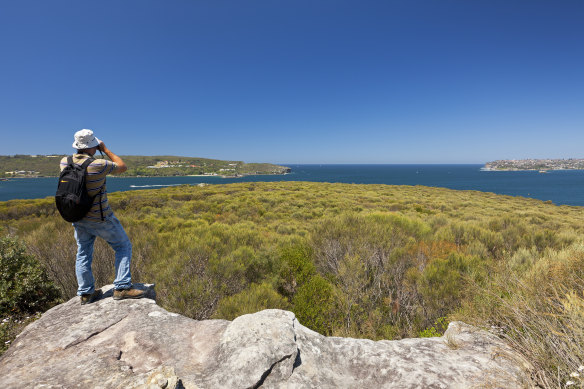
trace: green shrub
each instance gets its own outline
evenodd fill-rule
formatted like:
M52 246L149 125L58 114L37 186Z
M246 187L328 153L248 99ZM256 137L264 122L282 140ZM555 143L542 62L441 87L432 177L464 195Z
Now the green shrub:
M319 275L316 275L300 287L293 299L293 310L301 324L313 330L325 335L332 335L333 331L339 324L338 312L336 304L336 298L333 285Z
M418 285L418 290L423 297L425 303L426 309L431 310L430 316L443 316L454 308L459 301L461 290L461 271L452 263L456 261L456 254L453 254L447 259L436 258L429 262L422 273L421 279Z
M40 264L33 256L26 254L24 246L13 238L7 236L0 238L0 316L15 314L32 313L47 309L56 302L59 297L59 291L48 278Z
M311 249L304 244L296 243L287 246L281 249L280 258L280 268L278 286L278 290L281 294L290 298L294 295L298 288L308 281L315 272L315 267L311 259Z
M280 295L266 282L261 284L253 284L247 289L237 294L223 298L219 303L218 307L213 317L222 319L231 320L244 314L253 313L266 309L289 309L289 304L285 297Z
M448 327L448 323L446 317L439 317L434 323L434 325L419 332L419 337L439 337L443 335L445 331Z

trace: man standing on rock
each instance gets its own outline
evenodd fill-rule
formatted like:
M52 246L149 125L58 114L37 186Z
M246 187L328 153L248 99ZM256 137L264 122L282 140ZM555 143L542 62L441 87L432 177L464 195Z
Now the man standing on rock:
M78 152L71 157L76 165L82 165L88 158L92 158L98 149L107 155L111 161L103 159L95 159L87 167L86 185L89 196L94 196L93 205L85 217L79 221L73 223L78 248L76 258L76 275L78 282L78 292L82 304L90 303L101 296L101 290L95 290L95 281L91 270L95 238L101 236L115 251L115 277L113 299L118 300L132 298L140 298L146 296L144 291L132 288L130 266L132 251L132 245L120 222L115 216L108 203L106 184L106 175L111 174L120 174L126 171L127 167L121 158L109 150L102 141L95 137L92 130L83 129L75 133L73 146ZM68 157L64 157L60 163L61 171L68 165Z

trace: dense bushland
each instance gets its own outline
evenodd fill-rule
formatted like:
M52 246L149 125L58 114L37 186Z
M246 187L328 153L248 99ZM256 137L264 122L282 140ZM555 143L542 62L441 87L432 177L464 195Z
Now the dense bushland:
M469 191L458 191L425 187L284 182L276 183L246 183L199 187L184 186L157 190L111 193L110 200L133 242L133 279L137 282L155 282L161 306L196 319L232 318L269 307L293 310L302 324L328 335L391 339L440 334L449 320L463 320L495 331L518 347L540 371L539 381L546 386L560 385L584 362L582 335L584 328L584 244L582 238L584 213L581 207L557 206L536 200ZM76 248L72 228L55 213L51 199L0 202L0 218L5 234L17 236L40 262L65 299L75 295L74 259ZM113 252L99 239L95 249L94 270L98 286L113 281Z

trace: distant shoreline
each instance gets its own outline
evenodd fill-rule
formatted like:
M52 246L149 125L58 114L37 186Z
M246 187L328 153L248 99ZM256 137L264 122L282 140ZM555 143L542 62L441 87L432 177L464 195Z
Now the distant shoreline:
M165 177L214 176L234 178L241 176L261 174L279 174L289 171L290 167L266 163L246 163L242 161L219 160L195 157L167 156L122 156L129 169L121 176L130 177ZM0 178L35 178L56 177L60 174L57 162L65 155L12 155L6 156L0 155Z
M540 169L528 169L512 168L514 169L508 168L481 168L480 171L504 172L525 171L544 171L548 172L555 171L573 171L584 170L584 168L570 168L572 169L567 168L547 169L544 168Z
M157 176L135 175L126 175L122 176L114 175L107 175L108 178L114 177L115 178L160 178L183 177L214 177L227 179L242 178L249 176L270 176L287 175L291 172L283 172L285 173L261 174L242 174L237 176L215 175L179 175ZM57 178L60 176L20 176L16 177L3 177L7 179L0 179L0 181L10 181L16 179L44 178Z
M572 158L568 159L533 159L511 160L498 160L485 163L485 164L481 171L538 171L542 173L550 171L573 170L584 170L584 159L579 159Z

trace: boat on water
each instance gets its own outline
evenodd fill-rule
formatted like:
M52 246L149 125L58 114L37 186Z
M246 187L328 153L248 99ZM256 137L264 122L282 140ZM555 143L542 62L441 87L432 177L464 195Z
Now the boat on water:
M548 171L546 170L539 170L539 173L548 173Z

